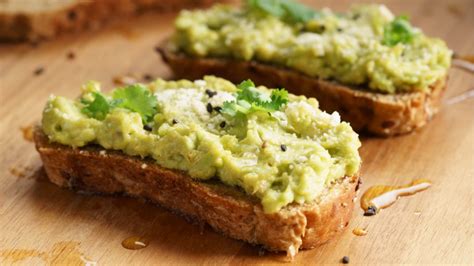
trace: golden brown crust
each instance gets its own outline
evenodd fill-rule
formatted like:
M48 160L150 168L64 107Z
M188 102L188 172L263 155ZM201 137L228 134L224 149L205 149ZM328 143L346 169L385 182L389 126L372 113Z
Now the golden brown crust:
M32 6L31 10L22 11L24 12L3 10L0 5L0 40L6 40L10 41L47 39L55 36L61 33L75 31L87 28L95 28L112 18L121 19L125 16L133 15L144 11L153 10L165 12L170 11L175 11L184 8L205 7L217 2L230 2L230 0L173 0L169 1L157 0L91 0L87 1L77 0L76 3L62 3L60 1L54 5L49 4L49 9L45 10L35 10Z
M329 112L338 111L344 121L348 121L354 130L360 133L367 133L382 136L390 136L408 133L424 126L439 109L441 98L446 85L446 77L431 85L429 92L400 93L393 95L378 93L358 88L353 88L329 81L309 77L296 71L271 65L259 63L254 61L239 61L221 58L194 58L181 53L172 52L165 41L160 50L161 56L174 72L176 78L197 79L210 74L224 78L236 83L246 79L251 79L257 84L261 84L270 87L284 87L292 93L317 98L321 109Z
M106 194L123 194L149 200L171 210L202 223L206 223L216 230L228 236L254 244L261 245L270 250L279 251L286 251L293 255L300 249L313 248L330 240L343 230L348 224L352 213L358 180L358 176L341 178L326 189L319 198L310 204L299 205L295 204L286 207L274 214L265 214L257 198L249 196L238 189L224 185L217 181L200 182L192 179L182 172L162 168L151 160L128 156L118 151L103 151L99 146L89 146L78 149L50 142L39 127L35 129L34 140L49 179L59 186L73 189Z

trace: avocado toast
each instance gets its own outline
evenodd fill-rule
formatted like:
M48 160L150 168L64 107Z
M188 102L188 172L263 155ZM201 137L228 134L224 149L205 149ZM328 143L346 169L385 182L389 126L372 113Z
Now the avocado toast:
M407 133L425 125L438 110L441 97L445 87L452 54L443 41L425 36L420 30L412 26L405 16L396 17L383 5L365 5L355 7L345 13L337 13L327 9L314 10L292 1L274 1L271 7L263 5L263 1L249 1L241 8L218 5L208 10L184 11L176 18L174 35L160 46L160 52L164 61L171 67L177 77L194 78L207 74L214 74L235 81L250 78L261 84L274 87L285 87L293 93L315 97L319 100L321 109L331 112L337 110L345 121L349 122L356 131L385 136Z
M146 199L199 222L205 223L228 236L263 246L270 250L285 251L293 257L300 249L311 248L326 242L346 227L351 216L361 161L357 150L360 145L357 135L346 122L341 122L337 113L328 114L319 110L315 99L292 95L283 90L271 90L255 86L249 79L236 86L226 80L206 76L204 80L156 81L147 85L138 84L116 89L109 94L101 93L99 84L91 82L84 86L81 98L74 100L52 96L45 107L41 126L36 128L34 139L50 181L62 187L106 194L122 194Z

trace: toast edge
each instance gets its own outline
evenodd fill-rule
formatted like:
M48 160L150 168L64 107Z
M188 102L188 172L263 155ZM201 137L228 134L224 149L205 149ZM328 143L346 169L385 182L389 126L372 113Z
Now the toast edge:
M175 53L169 49L169 40L165 40L159 47L159 52L163 60L172 70L176 78L198 79L205 75L215 75L229 80L236 83L246 79L251 79L257 84L278 88L284 87L292 93L317 98L321 109L329 112L338 111L343 121L349 122L354 130L360 133L366 133L378 136L386 137L410 133L426 125L439 110L442 96L446 88L447 76L437 81L430 86L429 92L417 92L392 95L371 92L366 90L356 89L341 85L335 82L312 78L296 71L267 64L263 64L253 61L248 62L218 58L194 58L181 53Z
M227 193L225 186L214 186L193 180L183 173L162 168L149 159L142 159L129 156L117 151L108 151L104 153L98 147L89 147L78 149L50 142L38 126L34 132L34 142L42 160L49 180L60 187L111 195L123 194L134 197L143 198L197 222L209 224L213 229L227 236L256 245L261 245L270 251L286 251L289 256L293 256L301 249L310 249L325 243L339 234L347 227L352 214L359 178L358 176L341 178L313 204L291 205L274 214L265 214L259 202L240 193Z

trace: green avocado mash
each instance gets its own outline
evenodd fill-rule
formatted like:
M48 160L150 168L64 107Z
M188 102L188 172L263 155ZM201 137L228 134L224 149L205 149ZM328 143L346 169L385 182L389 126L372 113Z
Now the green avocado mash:
M193 178L203 180L217 178L227 185L238 186L249 194L260 198L265 212L272 213L293 202L302 203L314 200L329 182L341 177L353 175L358 172L361 160L358 153L361 143L349 124L341 121L337 113L329 114L319 110L316 99L288 94L283 90L270 90L264 87L254 87L250 81L243 82L238 88L226 80L208 76L204 80L190 81L169 81L159 80L147 85L139 84L117 89L108 94L100 92L100 84L91 81L83 87L81 98L74 100L52 95L43 111L42 128L51 141L75 147L79 147L89 144L97 144L106 149L120 150L129 155L154 158L159 166L186 171Z
M308 12L309 8L284 0L272 1L278 4L268 5L269 1L251 0L240 9L219 4L208 10L182 11L175 21L176 32L173 38L174 49L198 57L224 57L242 60L254 60L273 64L299 71L309 76L338 81L350 85L360 85L377 92L394 93L428 90L429 85L446 75L451 59L451 52L442 40L427 37L418 29L410 25L406 17L395 17L384 5L368 5L358 6L345 13L336 13L326 9Z

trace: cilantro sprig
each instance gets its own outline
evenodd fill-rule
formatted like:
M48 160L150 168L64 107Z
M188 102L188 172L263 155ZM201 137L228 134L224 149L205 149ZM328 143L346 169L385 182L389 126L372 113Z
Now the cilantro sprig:
M410 43L413 39L416 33L415 29L410 24L407 16L398 16L391 22L385 26L383 35L382 44L389 46L394 46L399 43L405 44Z
M114 108L123 108L138 113L141 117L144 123L150 122L156 112L157 100L146 87L140 84L135 84L122 88L116 89L113 93L111 99L99 91L92 92L93 100L89 101L82 98L82 102L84 106L81 111L88 116L102 121L108 113Z
M261 92L256 88L254 83L250 80L245 80L237 86L238 89L235 101L228 101L224 102L221 112L229 116L247 115L247 114L258 111L271 112L279 110L282 106L288 102L288 92L283 89L274 89L269 97L267 94Z
M88 116L99 120L103 120L112 107L113 106L112 102L105 97L102 93L98 92L93 92L92 95L94 97L93 101L89 101L82 99L82 103L85 105L82 109L81 111Z
M292 0L247 0L247 8L250 10L257 10L279 18L287 20L291 22L297 23L299 22L304 23L314 18L321 16L321 13L307 6Z

